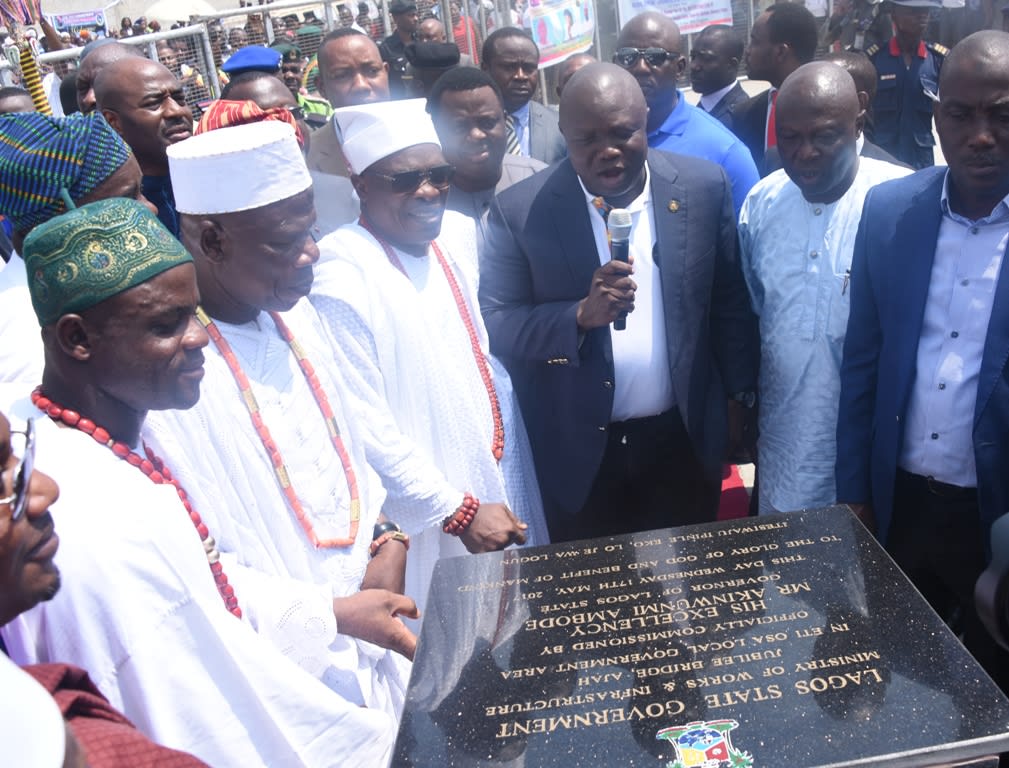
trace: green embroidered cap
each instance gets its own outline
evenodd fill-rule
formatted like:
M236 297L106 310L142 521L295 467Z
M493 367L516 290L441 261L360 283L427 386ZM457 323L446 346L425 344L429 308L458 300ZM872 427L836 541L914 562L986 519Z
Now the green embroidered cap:
M133 199L112 198L85 205L53 218L33 229L25 239L22 254L25 262L32 303L41 326L49 325L63 315L84 310L178 265L192 262L192 257L147 208Z

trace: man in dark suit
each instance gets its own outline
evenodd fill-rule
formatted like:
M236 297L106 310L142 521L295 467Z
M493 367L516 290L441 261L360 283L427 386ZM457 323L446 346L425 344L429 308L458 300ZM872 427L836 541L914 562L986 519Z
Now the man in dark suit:
M788 75L800 66L813 60L818 39L818 27L814 15L801 4L789 2L779 2L767 8L754 22L751 32L750 45L746 52L747 75L752 80L768 80L772 88L731 107L731 128L750 150L761 176L766 176L770 172L765 166L765 152L768 147L776 146L774 111L777 90Z
M495 31L488 36L483 45L481 67L489 73L501 90L506 114L506 131L508 152L536 159L549 164L561 159L566 153L564 140L559 130L557 113L532 99L539 84L539 49L526 32L516 27L505 27Z
M610 64L588 64L566 85L560 107L560 126L569 147L569 159L502 192L491 211L489 244L481 264L481 303L493 352L511 368L530 435L552 540L567 540L713 520L717 506L721 463L727 450L728 400L752 406L757 364L756 326L738 263L731 189L724 171L709 161L647 149L645 100L632 75ZM626 209L631 215L630 264L610 260L604 216L609 206ZM625 330L611 332L610 324L629 311Z
M916 586L944 618L958 617L965 644L1005 691L1009 685L1009 664L981 627L972 601L974 584L986 561L991 523L1009 509L1009 271L1001 271L1009 233L1009 75L1003 63L1009 55L1009 34L982 31L966 39L946 58L934 116L948 168L929 169L873 188L866 198L852 262L851 309L842 364L836 473L837 501L853 505Z
M729 25L710 25L701 31L690 50L690 79L693 90L701 95L698 106L731 129L730 107L744 101L749 98L738 81L739 66L744 54L744 38Z

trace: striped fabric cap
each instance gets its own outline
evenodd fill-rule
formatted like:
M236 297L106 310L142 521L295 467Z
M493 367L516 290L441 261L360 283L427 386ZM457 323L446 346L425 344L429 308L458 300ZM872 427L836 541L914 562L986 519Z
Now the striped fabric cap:
M196 126L194 136L213 130L264 121L274 120L286 123L294 129L299 146L304 148L304 137L300 126L290 111L283 107L274 107L264 110L251 100L240 101L219 99L211 103Z
M10 219L16 231L26 233L39 224L67 209L59 191L65 188L73 200L78 201L91 192L122 165L130 155L130 149L99 113L85 115L76 113L64 118L56 118L35 113L14 113L0 116L0 213Z

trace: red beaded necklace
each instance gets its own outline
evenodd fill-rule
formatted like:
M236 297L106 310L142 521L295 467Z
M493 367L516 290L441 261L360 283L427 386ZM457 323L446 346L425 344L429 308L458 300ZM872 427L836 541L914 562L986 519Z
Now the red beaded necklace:
M357 482L348 453L341 438L339 426L327 397L311 364L307 359L302 348L278 313L269 312L279 333L292 351L308 383L325 422L333 445L341 461L350 492L350 525L347 537L328 539L319 538L290 480L291 475L273 438L261 416L261 412L250 383L232 349L213 321L202 308L197 308L197 317L224 358L238 386L254 427L270 458L276 478L291 508L313 546L317 548L351 547L355 542L361 517L361 508Z
M142 458L123 442L114 440L106 430L73 410L63 408L44 395L40 386L32 392L31 398L34 405L54 420L90 435L95 441L107 447L118 457L138 469L155 484L171 484L175 489L201 539L218 590L228 610L238 618L243 617L235 592L223 570L216 544L207 527L189 501L187 494L161 459L155 455L145 443L144 448L147 458Z
M441 251L436 241L431 241L430 245L445 276L456 304L458 312L468 334L474 359L488 395L493 418L494 430L492 445L492 453L496 461L500 462L504 449L504 429L498 397L486 358L481 349L475 326L460 288L451 268ZM373 236L383 249L391 264L409 279L409 277L392 246L379 236L362 215L358 223Z

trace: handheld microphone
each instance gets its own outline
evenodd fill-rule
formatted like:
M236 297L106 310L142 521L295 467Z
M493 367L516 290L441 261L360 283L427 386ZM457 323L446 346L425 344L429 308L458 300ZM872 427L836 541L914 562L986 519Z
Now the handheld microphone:
M610 251L611 259L616 261L629 262L629 241L632 225L631 213L625 209L614 208L610 211L607 221L610 244ZM613 329L618 331L625 330L627 313L623 312L613 323Z

